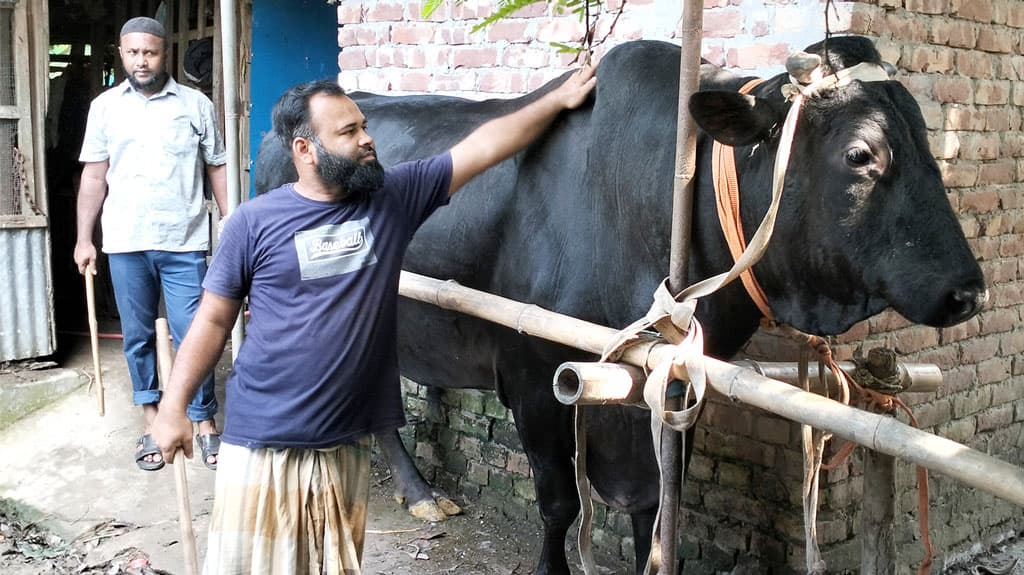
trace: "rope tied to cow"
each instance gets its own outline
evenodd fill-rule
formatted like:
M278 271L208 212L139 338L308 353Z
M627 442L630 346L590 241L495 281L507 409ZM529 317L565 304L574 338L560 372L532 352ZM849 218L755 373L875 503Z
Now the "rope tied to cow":
M901 390L895 352L885 349L871 349L867 358L855 358L857 367L852 375L838 365L828 340L822 337L801 332L789 326L777 326L784 335L802 344L801 350L811 350L818 355L819 365L831 371L838 381L844 404L852 403L867 411L895 416L900 412L906 413L912 427L919 428L919 423L909 406L898 397L891 394ZM816 496L808 493L809 481L817 491L818 469L833 470L846 461L859 444L848 440L836 451L831 460L824 462L822 456L824 445L831 437L826 434L815 435L807 442L807 426L803 426L805 435L805 474L813 472L813 477L804 476L805 528L808 534L808 572L820 572L814 566L824 569L824 563L820 561L820 554L814 562L811 557L817 554L816 535L813 528L816 511ZM925 556L918 567L918 575L930 574L934 554L929 532L929 498L928 469L917 465L916 470L918 494L919 529ZM806 391L806 355L801 354L801 380ZM819 368L819 378L824 379L824 369Z

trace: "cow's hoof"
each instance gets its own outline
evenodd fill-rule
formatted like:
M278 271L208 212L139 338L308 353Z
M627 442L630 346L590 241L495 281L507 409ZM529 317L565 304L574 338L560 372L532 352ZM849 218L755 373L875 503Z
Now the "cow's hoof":
M435 500L438 507L448 516L453 516L462 514L462 509L455 503L449 499L441 495L435 495Z
M424 521L435 522L441 522L446 520L448 516L441 508L438 504L431 500L424 500L411 505L408 508L409 513L414 517Z

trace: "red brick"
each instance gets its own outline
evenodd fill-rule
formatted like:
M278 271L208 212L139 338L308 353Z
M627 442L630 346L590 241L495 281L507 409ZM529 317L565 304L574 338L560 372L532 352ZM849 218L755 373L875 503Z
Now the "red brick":
M996 210L999 206L999 195L993 191L983 191L979 192L973 191L967 191L962 194L961 199L961 209L965 211L969 211L985 213Z
M495 10L495 6L486 1L477 1L473 2L466 2L452 3L450 14L450 20L473 20L486 18Z
M965 133L960 135L960 158L968 160L993 160L1000 157L1000 139L999 134L979 132L973 133Z
M996 356L999 349L1000 339L996 336L990 336L986 337L980 337L960 342L961 352L960 360L963 365L977 364L990 359Z
M1007 81L981 80L976 83L974 91L974 100L976 104L983 105L1001 105L1009 103L1012 84Z
M876 16L876 11L867 8L862 4L854 4L850 19L849 32L853 34L864 35L871 33L873 26L873 22Z
M1016 310L1008 307L1003 309L986 311L980 315L981 331L981 335L989 335L1003 333L1011 331L1016 328L1020 318Z
M425 21L441 23L450 19L449 12L449 6L452 5L447 2L441 3L429 17L424 17L423 13L424 3L415 1L412 1L407 4L408 10L408 20L411 22L421 22Z
M963 21L954 21L951 25L949 31L949 35L946 42L950 47L974 49L978 41L978 32L974 25Z
M981 111L980 115L984 120L985 126L984 131L995 132L1007 132L1011 130L1017 131L1018 127L1011 125L1019 120L1019 114L1016 118L1012 112L1008 110L1004 107L999 108L989 108ZM1002 134L1003 142L1003 156L1013 156L1013 144L1007 145L1008 136L1020 136L1020 134Z
M525 454L517 452L513 452L509 454L508 463L507 461L506 470L515 474L527 477L531 476L531 469L527 458Z
M428 92L431 82L431 74L424 72L409 71L402 74L396 82L397 90L408 92Z
M909 49L909 53L906 58L899 60L908 70L914 72L937 73L946 73L953 69L954 65L953 58L953 53L947 49L938 49L931 47L914 47Z
M999 244L998 238L976 238L968 240L969 247L977 259L981 261L986 261L994 259L998 256Z
M943 383L939 395L944 396L952 395L975 387L977 382L977 376L976 371L973 366L963 366L959 368L954 368L943 374Z
M443 28L439 31L438 36L441 43L449 45L465 45L471 43L470 32L469 28L458 27L454 28Z
M1004 357L1009 357L1020 356L1024 351L1024 332L1018 331L1013 333L1003 335L1000 339L1000 355Z
M550 64L550 50L523 46L510 46L505 50L504 57L504 61L506 66L518 68L544 68Z
M981 235L990 236L998 236L1008 232L1012 223L1001 213L996 213L986 218L979 228Z
M390 43L389 35L390 31L389 29L377 27L360 27L356 29L356 44L363 46L378 46L383 44Z
M497 48L491 47L479 47L471 46L469 47L460 47L452 50L452 62L454 68L476 68L493 67L499 64Z
M1018 282L989 286L990 296L990 302L989 306L993 308L999 308L1019 305L1024 303L1024 295L1022 295L1022 284Z
M1017 28L1024 28L1024 4L1017 2L1010 2L1007 9L1006 24L1009 26Z
M924 326L919 326L898 332L896 335L895 342L895 347L898 353L903 354L907 354L917 352L924 349L938 345L939 341L939 333L937 329Z
M734 37L744 33L744 15L739 9L731 8L729 9L715 10L705 11L703 17L703 33L705 37Z
M991 0L967 0L959 2L953 14L957 17L978 22L987 23L992 22L993 16L993 6Z
M897 13L893 12L886 12L885 23L887 30L891 34L894 39L916 43L926 43L930 37L931 33L928 26L924 25L920 20L912 19L908 19Z
M577 41L581 39L585 32L585 26L578 20L574 17L560 17L544 22L537 23L536 34L537 40L543 42L556 42L567 43Z
M979 169L976 163L968 162L952 162L940 161L939 165L943 180L944 185L949 188L971 187L976 183Z
M945 346L922 351L916 355L916 362L937 365L939 369L944 371L959 365L959 355L955 346Z
M526 33L530 23L523 20L506 20L497 22L490 26L486 31L487 38L489 42L499 42L504 41L512 43L525 43L531 41Z
M367 51L362 47L355 46L344 49L339 52L338 61L339 68L343 71L365 69L367 66Z
M995 65L995 56L986 53L974 51L960 51L956 53L956 73L973 78L990 79L994 77Z
M1016 160L1008 159L983 164L980 169L978 181L978 185L1005 184L1015 183L1016 179Z
M776 65L785 61L791 50L788 44L758 44L756 45L728 49L726 61L728 65L747 70Z
M1000 238L999 255L1003 257L1018 257L1024 254L1024 236L1018 235L1014 235L1012 236L1004 236Z
M478 88L481 92L505 94L523 94L527 92L527 74L523 72L493 71L483 71L479 73L478 82Z
M515 18L537 18L545 16L548 14L548 5L544 2L539 2L527 6L513 13L510 17Z
M907 11L912 13L941 15L950 11L950 5L948 0L905 0L904 4Z
M1009 377L1011 365L1011 360L1008 358L993 358L979 363L977 369L979 384L985 384L996 383L1004 380Z
M1003 53L1013 53L1015 45L1014 41L1015 37L1009 30L987 27L983 27L978 30L977 48L986 52Z
M419 23L421 24L397 24L392 27L391 32L391 42L397 44L411 44L416 45L429 44L434 41L435 34L433 28L433 24Z
M448 92L446 93L475 91L477 83L475 71L467 71L459 70L451 73L437 74L433 77L431 92Z
M943 130L956 131L983 131L985 128L985 118L973 107L960 104L949 104L943 107L945 111L945 118Z
M368 6L365 13L365 22L395 22L404 20L405 12L405 6L401 3L387 3L378 1L378 3Z
M999 192L1001 204L1004 210L1014 210L1024 208L1024 195L1021 194L1019 189L1013 189ZM1019 233L1024 230L1015 226L1015 230Z
M337 20L339 25L350 24L354 24L362 22L363 11L364 5L353 3L342 3L338 5L337 12Z
M969 104L973 102L973 84L969 79L961 77L954 77L953 76L936 78L933 86L933 95L937 101L944 103L954 103Z
M980 333L980 322L976 316L967 321L957 325L941 329L940 334L940 342L943 344L959 341L973 337Z
M911 323L893 310L887 310L869 319L870 330L872 334L879 334L888 333L902 328L909 327Z

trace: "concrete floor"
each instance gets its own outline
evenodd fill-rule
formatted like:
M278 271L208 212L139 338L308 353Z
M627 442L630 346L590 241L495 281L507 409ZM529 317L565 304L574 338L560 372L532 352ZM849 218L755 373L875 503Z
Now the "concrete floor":
M134 464L133 451L144 424L141 408L131 406L130 385L120 339L100 340L101 366L105 391L105 416L99 416L96 395L86 384L75 388L61 398L0 430L0 496L15 503L68 541L99 530L115 536L103 538L89 556L108 559L127 547L137 547L149 556L152 566L177 571L183 560L174 469L170 465L157 472L143 472ZM195 458L186 465L194 531L200 538L200 562L212 497L215 474ZM94 371L88 337L70 339L59 369L31 373L37 385L47 385L46 379L66 381L77 374L86 382ZM231 356L227 352L218 369L218 395L222 396L223 384ZM15 382L14 374L0 375L0 387L10 389Z

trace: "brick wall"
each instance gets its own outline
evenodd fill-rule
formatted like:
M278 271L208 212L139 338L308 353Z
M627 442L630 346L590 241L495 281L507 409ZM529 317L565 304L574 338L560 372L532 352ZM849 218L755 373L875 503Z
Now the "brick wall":
M1024 288L1024 191L1024 136L1021 131L1024 82L1024 3L1016 0L873 0L838 4L830 20L831 29L871 36L922 106L932 148L949 190L949 198L989 281L991 297L985 312L961 326L942 330L910 325L894 313L884 313L858 325L836 341L841 359L880 345L896 349L904 361L937 363L946 380L938 394L906 394L923 428L1019 465L1024 462L1024 329L1020 328ZM489 30L473 33L468 30L491 10L486 1L444 6L428 23L419 17L419 2L383 1L346 2L339 7L339 80L345 88L394 93L431 92L478 98L517 95L535 88L566 69L571 60L546 44L574 41L582 27L573 19L536 6ZM800 572L803 559L798 426L767 413L712 401L704 414L684 498L680 551L685 573L713 573L744 565L776 566L776 572ZM406 383L409 416L418 423L403 431L426 476L452 493L490 504L516 519L538 521L529 467L521 452L510 415L489 391L446 392L441 414L429 415L425 390ZM705 0L703 56L720 65L762 75L777 73L786 54L824 36L823 5L817 1ZM1018 509L934 474L931 480L931 530L940 568L1024 528ZM830 572L854 570L858 564L859 504L862 486L859 455L823 477L819 533ZM632 38L675 39L679 25L679 1L642 0L626 4L611 0L597 29L609 33L601 50ZM920 559L913 467L902 463L898 469L899 497L897 534L903 574ZM633 556L628 518L599 507L595 540L599 547ZM744 350L748 356L782 360L794 357L791 344L761 333ZM623 10L613 31L609 26L619 8Z

